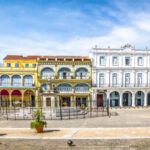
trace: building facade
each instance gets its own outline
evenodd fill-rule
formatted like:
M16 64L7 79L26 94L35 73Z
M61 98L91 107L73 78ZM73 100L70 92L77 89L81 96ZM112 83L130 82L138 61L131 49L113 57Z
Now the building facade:
M88 57L80 56L82 57L74 56L47 56L43 57L39 57L37 61L38 63L38 79L40 83L40 95L41 105L44 107L56 107L61 105L63 107L74 107L79 106L90 107L91 103L90 104L91 98L91 85L92 81L91 72L92 72L91 65L91 61Z
M100 48L96 47L92 49L91 53L92 65L92 87L93 85L92 92L92 99L97 102L95 104L94 102L94 107L97 107L105 105L105 100L108 99L111 107L118 107L133 106L131 107L140 106L146 106L150 105L150 55L150 51L146 50L142 50L136 49L127 43L126 45L120 48Z
M37 56L29 56L25 57L17 55L7 55L3 60L3 64L0 68L0 100L1 106L14 107L26 107L30 106L33 107L38 106L38 94L37 89L38 85L37 74Z

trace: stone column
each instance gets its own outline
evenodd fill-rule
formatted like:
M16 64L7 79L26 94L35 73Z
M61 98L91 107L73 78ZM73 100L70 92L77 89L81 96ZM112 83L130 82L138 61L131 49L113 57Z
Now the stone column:
M22 99L21 107L24 107L24 92L22 92L21 101Z
M44 96L43 95L42 101L43 99L43 108L46 108L46 98L48 97Z
M9 82L10 86L12 86L12 75L9 76L10 80L10 84Z
M106 95L106 106L107 104L107 99L110 107L110 92L107 92Z
M55 97L53 96L51 96L51 108L55 108Z
M118 93L120 94L119 101L119 106L122 107L123 107L122 101L123 97L122 99L123 95L123 93L122 92Z
M40 105L38 103L40 102L38 101L39 99L38 95L39 97L39 93L38 92L40 91L36 90L35 95L35 107L38 107Z
M96 98L96 89L95 91L93 88L92 93L91 105L94 109L95 108L97 107Z
M21 86L23 86L23 75L21 75Z
M10 93L9 96L10 108L12 107L12 97Z
M74 96L71 96L70 100L71 106L72 107L76 106L74 104Z
M147 92L145 92L144 95L144 105L146 108L147 104Z
M132 92L132 107L135 107L135 92Z
M75 73L75 68L74 67L76 66L72 65L72 73L70 74L71 78L75 79L76 78Z
M91 107L91 102L90 95L88 95L87 98L87 105L90 110L92 106Z
M57 65L55 65L54 75L55 76L53 77L58 79L58 70Z

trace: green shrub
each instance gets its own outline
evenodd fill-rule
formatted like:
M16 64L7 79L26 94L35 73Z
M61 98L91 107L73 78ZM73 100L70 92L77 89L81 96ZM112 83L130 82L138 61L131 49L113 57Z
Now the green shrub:
M30 128L37 128L39 126L45 126L46 127L47 126L47 122L42 120L41 119L42 114L41 110L38 109L38 110L34 112L34 120L32 120L30 124Z

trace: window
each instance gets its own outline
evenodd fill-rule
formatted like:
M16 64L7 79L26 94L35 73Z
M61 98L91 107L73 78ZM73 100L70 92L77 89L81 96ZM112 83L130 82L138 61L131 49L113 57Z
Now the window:
M118 59L115 55L112 59L112 64L114 65L118 65Z
M29 64L25 64L25 68L28 68L29 66Z
M16 62L15 67L18 68L19 66L18 62L17 64Z
M126 73L125 76L125 85L131 84L130 83L130 73Z
M142 73L138 73L137 76L137 81L138 85L141 85L142 83Z
M11 67L11 64L9 63L7 63L7 67Z
M100 65L105 65L105 57L104 56L100 56Z
M125 57L125 65L128 66L130 65L130 57Z
M138 64L139 66L143 65L143 58L142 57L138 57Z
M100 85L104 85L104 74L102 72L100 75L100 79L99 83Z
M112 76L112 85L116 85L117 83L117 73L113 73Z
M32 67L35 68L36 68L36 64L32 64Z

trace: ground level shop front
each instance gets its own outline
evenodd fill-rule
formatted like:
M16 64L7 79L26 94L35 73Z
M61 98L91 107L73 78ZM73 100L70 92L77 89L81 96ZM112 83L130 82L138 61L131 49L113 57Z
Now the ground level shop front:
M41 103L41 106L44 107L60 107L58 106L65 107L90 107L91 105L91 98L89 97L92 97L88 94L82 95L73 95L69 94L65 93L67 94L44 94L40 96L41 100L40 99Z
M145 106L150 106L150 91L139 90L139 89L133 91L131 90L124 90L120 91L114 90L101 90L93 89L92 92L92 99L93 107L99 107L106 106L106 101L109 100L109 103L110 107L128 107Z

